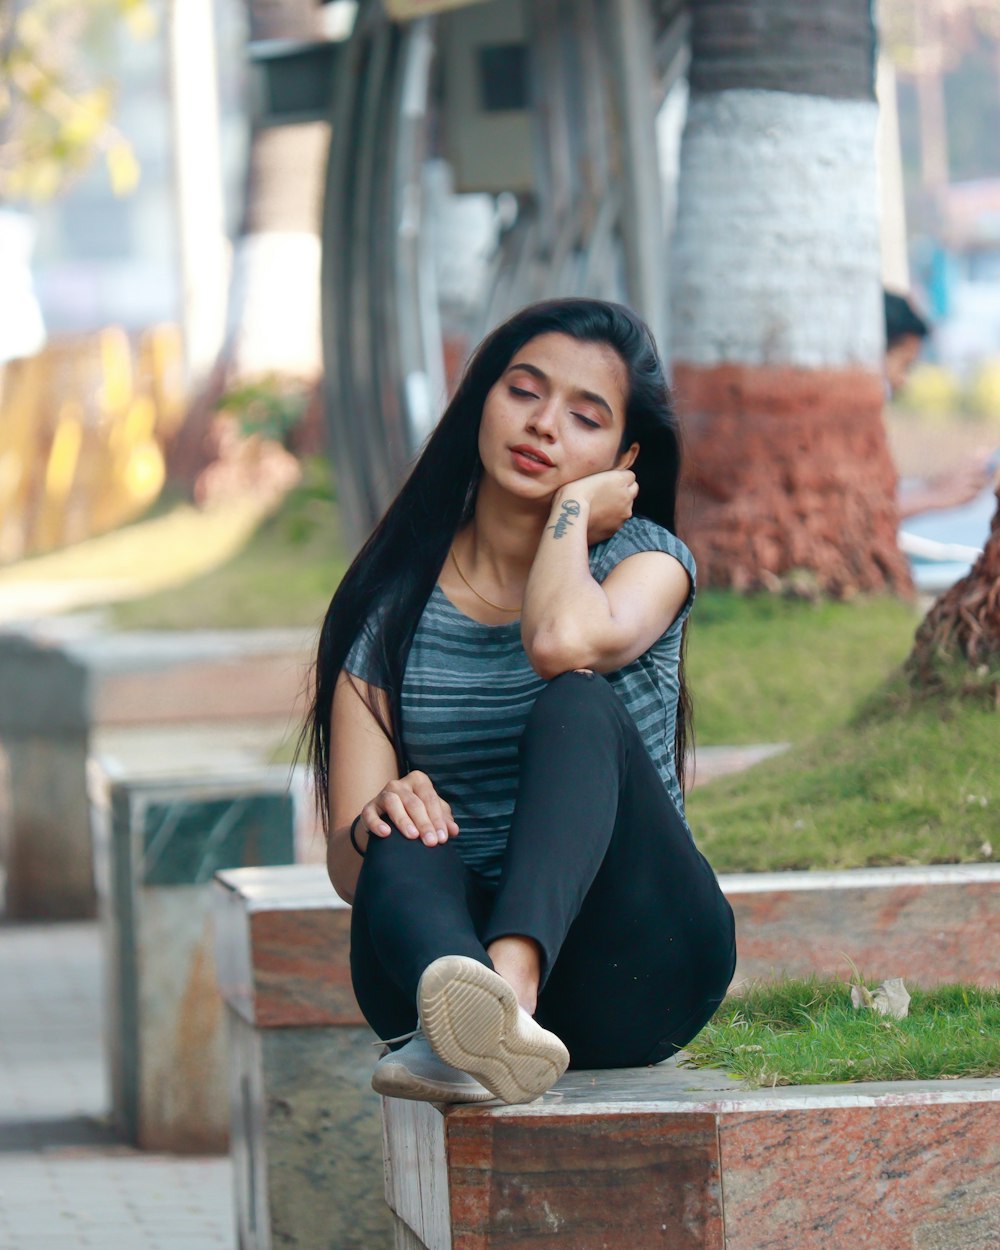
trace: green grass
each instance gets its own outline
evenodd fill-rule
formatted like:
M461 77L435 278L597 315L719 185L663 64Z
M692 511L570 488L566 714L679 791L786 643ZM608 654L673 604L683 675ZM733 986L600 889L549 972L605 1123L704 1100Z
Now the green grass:
M920 615L914 606L888 597L848 602L811 602L761 594L746 597L719 591L699 592L689 629L686 671L694 702L694 720L697 742L705 745L755 742L802 741L847 719L859 705L907 656Z
M690 1066L720 1068L756 1087L846 1082L1000 1076L1000 990L951 985L924 991L909 986L911 999L908 1017L895 1021L868 1010L855 1011L850 1003L850 986L837 981L791 980L753 985L745 992L727 999L708 1026L685 1048Z
M111 611L112 625L125 629L264 628L318 625L348 563L340 539L337 512L327 464L319 459L304 462L303 481L289 493L278 510L262 522L240 553L218 569L174 588L114 605Z
M1000 724L997 712L983 702L956 699L916 700L908 696L899 677L885 685L854 720L744 773L718 780L690 794L686 812L701 848L718 872L841 868L992 860L998 850L997 828L1000 809L1000 773L996 766Z

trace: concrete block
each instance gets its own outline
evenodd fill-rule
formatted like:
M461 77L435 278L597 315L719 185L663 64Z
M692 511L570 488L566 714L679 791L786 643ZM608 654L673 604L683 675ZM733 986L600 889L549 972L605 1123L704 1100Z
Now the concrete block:
M212 877L217 868L248 863L291 863L294 853L294 803L285 788L286 770L278 768L216 778L172 779L113 776L94 780L95 852L102 931L106 948L106 1045L115 1127L126 1139L145 1149L184 1152L225 1151L228 1142L227 1063L223 1004L217 988L212 925Z
M7 912L15 918L87 918L95 913L93 867L87 799L86 765L98 730L227 721L295 724L302 716L311 644L305 631L291 630L109 633L83 630L56 621L21 631L0 630L0 759L4 760L0 813L0 851L6 877Z
M216 885L216 965L228 1015L230 1046L231 1152L236 1180L238 1239L241 1250L275 1250L280 1246L307 1250L386 1250L392 1243L392 1219L383 1199L379 1100L369 1085L377 1051L351 989L349 962L350 909L335 895L322 867L298 866L293 868L243 869L219 873Z

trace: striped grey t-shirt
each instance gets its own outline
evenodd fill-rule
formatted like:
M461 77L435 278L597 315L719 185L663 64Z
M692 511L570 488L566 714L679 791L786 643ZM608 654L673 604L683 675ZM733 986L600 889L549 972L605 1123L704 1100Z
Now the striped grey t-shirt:
M449 802L461 833L455 844L465 864L488 880L498 878L518 787L517 746L534 702L545 683L531 667L521 642L519 622L487 626L466 616L435 586L421 615L407 663L401 696L404 745L411 768L427 772L439 794ZM689 550L676 536L646 518L631 518L609 539L590 548L589 563L594 580L602 583L615 566L631 555L650 550L666 552L680 561L692 580L688 598L674 622L644 655L607 677L634 718L651 757L680 812L684 808L673 752L678 696L678 669L682 627L695 595L695 563ZM381 685L369 620L350 649L343 667L370 684Z

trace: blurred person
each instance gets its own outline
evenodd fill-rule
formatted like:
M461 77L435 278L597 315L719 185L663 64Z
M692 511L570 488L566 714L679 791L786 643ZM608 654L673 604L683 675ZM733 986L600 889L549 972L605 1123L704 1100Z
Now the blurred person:
M898 513L901 520L929 511L958 507L973 500L987 485L996 472L995 457L988 448L952 468L923 481L900 487L897 498ZM930 325L916 310L909 299L902 295L884 291L885 339L884 375L889 397L894 396L904 387L909 374L918 360L925 341L931 333Z
M358 1002L373 1029L393 1047L377 1062L372 1085L383 1095L439 1101L531 1101L568 1067L611 1068L656 1063L675 1053L703 1027L724 997L735 968L734 916L683 815L682 766L689 709L681 662L684 625L696 591L693 556L673 531L681 448L663 366L648 328L622 305L570 298L529 306L493 332L480 345L413 471L334 595L320 635L310 749L328 841L328 869L337 892L352 904L352 978Z

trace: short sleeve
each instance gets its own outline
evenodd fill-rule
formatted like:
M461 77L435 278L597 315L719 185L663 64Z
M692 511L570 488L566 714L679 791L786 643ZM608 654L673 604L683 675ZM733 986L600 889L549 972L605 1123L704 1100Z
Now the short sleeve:
M344 669L370 685L385 688L388 684L378 657L375 633L375 618L374 614L366 619L350 648L343 664Z
M679 538L668 530L645 517L632 517L609 539L592 547L589 555L591 572L596 581L602 582L620 562L632 555L647 551L662 551L678 560L690 576L690 589L686 600L675 620L674 625L682 623L691 610L696 592L696 565L691 551Z

